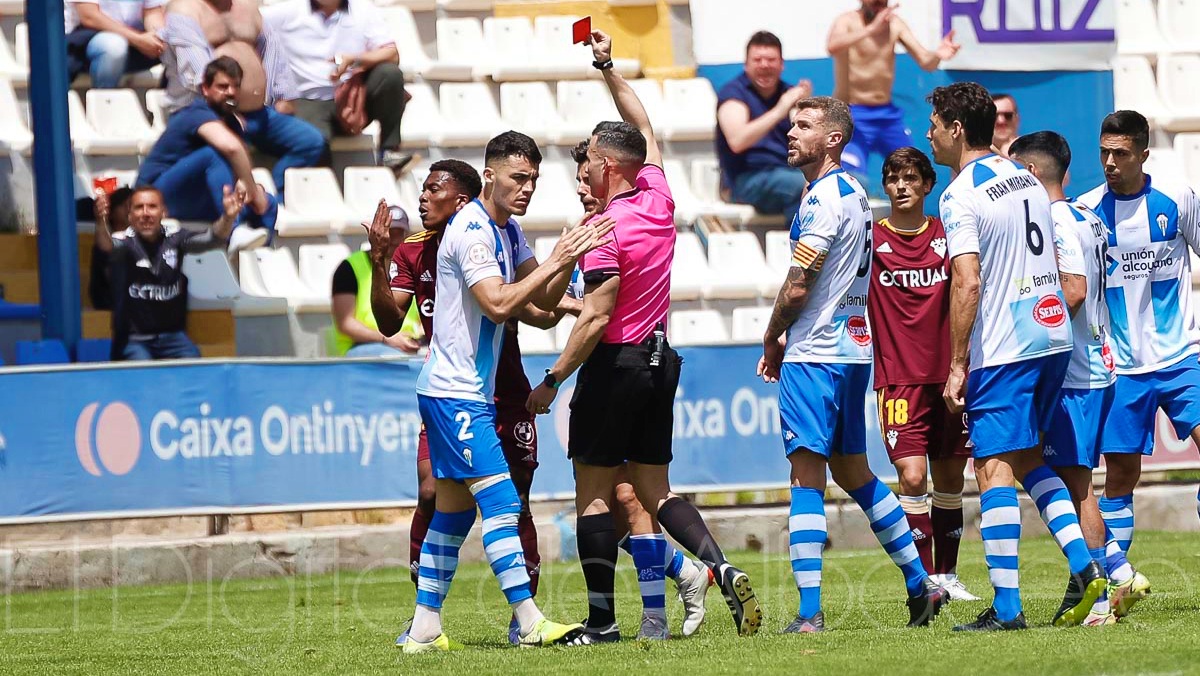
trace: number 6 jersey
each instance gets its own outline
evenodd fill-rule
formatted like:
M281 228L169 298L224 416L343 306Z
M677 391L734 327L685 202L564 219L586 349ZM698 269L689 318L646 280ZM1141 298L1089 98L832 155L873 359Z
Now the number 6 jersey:
M1012 161L992 154L966 165L941 197L940 210L946 233L949 259L972 252L979 255L982 285L970 349L971 369L1012 363L1072 350L1071 331L1057 270L1050 202L1044 187L1033 175Z

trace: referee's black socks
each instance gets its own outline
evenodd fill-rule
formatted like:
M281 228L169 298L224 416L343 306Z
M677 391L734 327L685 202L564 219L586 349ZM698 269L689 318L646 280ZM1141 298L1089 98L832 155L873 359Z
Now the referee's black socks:
M618 552L617 538L611 513L578 516L576 526L577 546L588 594L589 614L587 624L588 628L599 629L607 627L615 622L614 603L615 568Z
M727 561L725 556L695 506L678 497L672 497L663 502L658 512L658 520L663 529L676 541L710 567L714 568Z

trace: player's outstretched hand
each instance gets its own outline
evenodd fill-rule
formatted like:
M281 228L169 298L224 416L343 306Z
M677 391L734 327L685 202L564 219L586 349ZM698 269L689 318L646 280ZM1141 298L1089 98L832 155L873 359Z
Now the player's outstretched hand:
M951 30L945 35L936 51L936 54L940 60L945 61L953 58L958 53L961 48L961 44L954 42L955 31Z
M785 349L785 338L781 336L777 339L772 340L764 337L764 353L758 362L757 375L763 378L764 382L775 383L779 381L781 368Z
M604 62L611 59L612 38L604 32L597 29L593 30L586 44L592 46L594 58L599 62Z
M532 391L527 400L526 409L530 414L545 414L550 412L550 406L553 402L558 392L557 388L548 387L544 383L539 385Z
M944 391L944 399L948 407L953 414L957 415L962 413L965 407L965 400L966 382L967 376L965 370L961 367L956 367L952 365L947 380Z
M381 198L371 224L361 223L367 232L370 249L370 254L373 261L386 255L389 242L389 234L392 218L386 200Z

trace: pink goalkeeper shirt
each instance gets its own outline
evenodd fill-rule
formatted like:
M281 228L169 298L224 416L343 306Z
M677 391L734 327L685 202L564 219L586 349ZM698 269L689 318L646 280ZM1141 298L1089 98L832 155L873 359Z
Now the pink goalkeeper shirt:
M617 221L610 242L584 256L581 266L587 281L598 281L614 273L621 279L612 316L601 341L605 343L640 343L650 335L658 321L665 324L670 304L670 281L676 235L674 220L674 203L662 167L647 164L639 171L634 189L613 198L603 213Z

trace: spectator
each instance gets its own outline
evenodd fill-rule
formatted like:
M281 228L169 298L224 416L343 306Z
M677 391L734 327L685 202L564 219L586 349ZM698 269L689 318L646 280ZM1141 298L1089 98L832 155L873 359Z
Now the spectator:
M420 320L412 307L401 331L389 336L382 334L372 309L371 297L373 273L371 260L368 251L355 251L337 267L333 275L332 286L333 343L331 352L335 355L351 357L390 356L414 353L419 346L411 335L420 328ZM401 207L389 207L387 254L389 260L408 234L409 218Z
M888 5L889 0L863 0L860 9L847 12L835 18L828 37L827 50L834 60L835 80L834 97L849 104L854 124L854 133L842 156L842 165L861 176L865 175L869 155L873 152L885 158L896 149L913 145L911 134L905 125L902 112L892 101L895 76L895 47L900 42L923 71L933 72L942 61L951 59L961 47L953 41L954 31L947 33L935 51L927 50L917 39L908 25Z
M229 57L220 57L207 65L201 90L202 96L171 116L162 134L142 163L137 181L138 185L153 185L163 193L171 217L187 220L213 220L219 216L223 207L223 187L236 182L250 193L248 209L244 216L249 227L238 227L230 238L231 250L254 248L264 243L277 215L277 205L273 197L253 180L251 158L241 138L242 125L234 108L243 74L238 62Z
M263 21L256 0L173 0L167 10L162 34L167 46L163 56L166 81L167 107L173 113L195 100L207 64L219 56L230 56L241 66L243 77L236 99L236 109L241 120L244 139L260 151L278 158L273 170L273 178L282 200L285 173L288 168L315 166L322 158L325 144L319 131L308 123L293 117L296 89L281 40Z
M406 100L403 74L398 66L398 50L385 22L371 0L290 0L262 10L264 19L275 34L288 36L284 43L299 96L294 102L296 116L318 128L327 143L334 135L362 133L360 128L348 129L340 125L335 104L335 90L338 86L361 82L365 96L362 104L365 114L362 125L377 119L380 124L379 162L399 174L413 157L401 151L401 122Z
M115 361L184 358L199 358L199 350L185 333L187 309L187 278L181 271L183 256L224 246L245 200L245 191L226 185L223 189L223 212L210 229L202 232L184 229L168 234L161 224L166 211L163 195L157 188L146 186L135 188L130 199L130 233L124 239L114 242L102 227L97 230L101 248L111 251L110 272L113 292L112 334L113 338L111 358Z
M129 225L129 202L133 192L131 188L123 186L113 191L110 195L99 189L95 192L94 207L95 237L93 242L88 292L93 308L99 310L111 310L113 305L111 284L109 278L109 260L112 247L112 232L125 232Z
M158 64L164 48L164 42L155 34L164 24L162 7L167 0L67 0L64 11L68 57L68 82L87 70L90 74L92 87L104 89L117 88L124 74L145 71Z
M768 31L759 31L752 36L746 46L745 71L719 91L717 114L718 124L717 145L723 185L728 188L732 201L752 205L762 214L794 214L806 184L803 174L787 165L788 146L787 135L790 127L789 112L796 101L811 95L811 83L805 79L790 88L780 79L783 69L782 45L778 37Z
M1009 147L1019 136L1020 117L1015 99L1010 94L999 93L991 95L997 108L997 112L993 135L992 146L1001 155L1008 156Z

